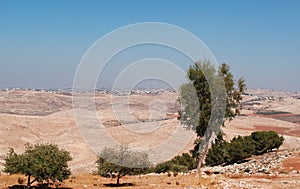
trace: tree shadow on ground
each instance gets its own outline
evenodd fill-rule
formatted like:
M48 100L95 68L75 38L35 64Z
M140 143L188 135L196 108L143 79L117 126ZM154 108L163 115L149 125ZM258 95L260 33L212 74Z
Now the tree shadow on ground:
M42 186L31 186L31 188L29 189L72 189L74 188L66 187L58 187L52 186L54 187L46 186L40 185ZM27 189L27 186L25 185L12 185L14 186L9 186L8 189Z
M119 184L113 183L106 183L108 184L104 184L104 186L111 187L123 187L134 186L134 184L132 183L123 183Z

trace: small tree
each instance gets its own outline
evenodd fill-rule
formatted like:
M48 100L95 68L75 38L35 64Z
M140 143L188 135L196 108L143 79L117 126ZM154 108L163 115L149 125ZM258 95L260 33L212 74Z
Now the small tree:
M19 154L15 153L14 149L10 148L5 159L5 165L4 172L12 174L24 174L28 176L27 183L27 188L30 188L32 183L36 181L40 182L45 181L49 182L50 180L54 182L59 181L61 182L69 177L71 173L68 167L67 162L72 160L70 153L66 151L58 148L58 146L53 144L38 144L34 145L26 144L25 147L25 151L23 154ZM35 179L31 180L31 178L32 177Z
M100 154L99 158L96 162L98 167L98 174L102 176L107 177L113 174L115 174L117 178L117 185L119 185L121 181L119 181L122 176L129 175L134 175L144 173L150 166L150 162L147 154L143 152L133 152L128 149L129 148L121 147L119 151L111 148L104 148Z

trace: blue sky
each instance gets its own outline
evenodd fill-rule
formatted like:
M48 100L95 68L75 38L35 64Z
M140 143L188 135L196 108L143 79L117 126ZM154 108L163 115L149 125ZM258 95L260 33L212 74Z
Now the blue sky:
M231 0L223 1L154 1L135 1L131 0L107 1L46 0L42 1L34 0L20 1L12 0L0 0L0 88L9 87L36 88L50 88L71 87L76 69L82 57L88 48L98 39L107 33L125 25L143 22L163 22L179 26L193 33L209 47L219 64L225 62L229 64L233 73L237 77L244 77L249 88L264 88L280 90L300 91L300 52L300 1L294 0L271 0L257 1L253 0L235 1Z

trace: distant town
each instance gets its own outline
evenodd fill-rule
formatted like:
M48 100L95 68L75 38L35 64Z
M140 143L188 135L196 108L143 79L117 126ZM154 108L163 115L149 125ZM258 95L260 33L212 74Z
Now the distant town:
M20 90L25 91L37 91L51 93L60 94L71 95L74 93L88 93L106 94L110 94L119 96L136 95L148 94L151 95L158 95L167 92L172 92L176 93L176 90L172 89L148 89L144 88L134 89L127 89L113 90L106 88L97 89L93 90L84 90L84 92L77 92L83 90L78 90L71 88L48 89L28 88L5 88L0 90L5 91L16 91Z

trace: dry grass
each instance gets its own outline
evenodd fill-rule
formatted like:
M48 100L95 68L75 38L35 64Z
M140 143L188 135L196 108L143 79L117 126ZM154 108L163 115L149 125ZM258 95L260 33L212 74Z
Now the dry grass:
M179 175L175 177L173 176L168 177L168 175L154 175L132 176L127 176L120 179L121 184L124 184L124 186L118 188L135 189L141 189L139 188L148 189L155 189L159 188L163 189L172 188L200 188L202 187L214 189L215 188L219 188L216 182L211 180L207 178L203 178L197 177L193 174L188 175ZM77 189L81 189L113 188L117 188L109 185L113 185L116 183L116 179L106 178L99 176L88 174L80 174L71 177L67 180L62 183L60 187L62 188L65 187ZM18 178L26 178L22 175L13 175L9 176L3 175L0 178L0 188L5 189L13 185L18 184Z

